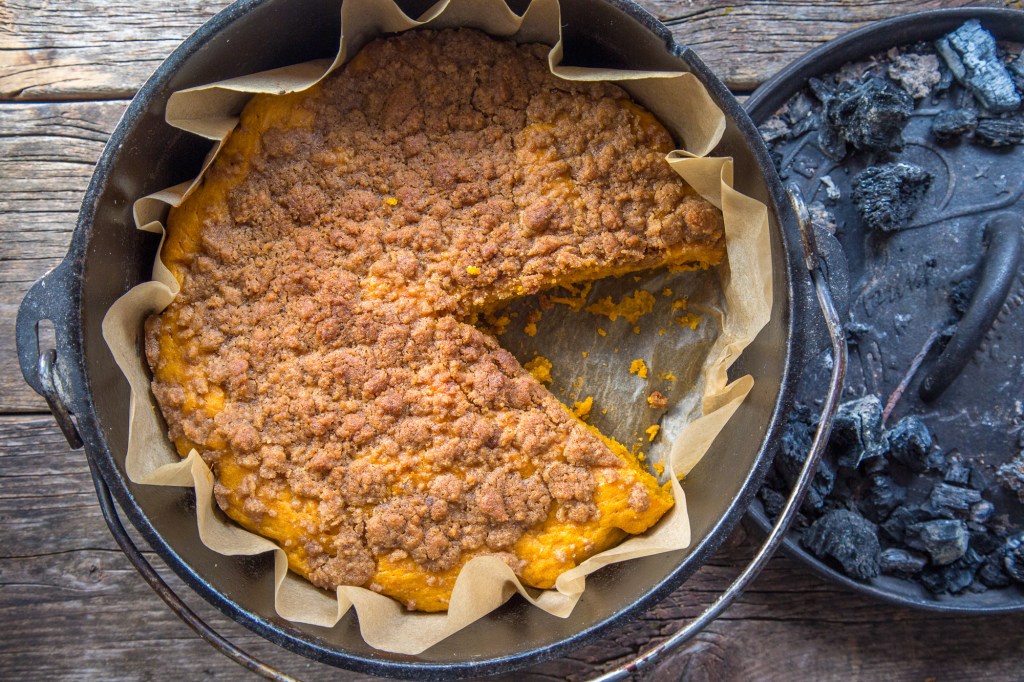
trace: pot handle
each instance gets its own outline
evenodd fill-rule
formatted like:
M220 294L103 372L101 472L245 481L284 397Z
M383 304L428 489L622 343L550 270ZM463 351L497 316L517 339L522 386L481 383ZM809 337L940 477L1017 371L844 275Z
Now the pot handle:
M652 666L665 655L698 634L725 610L757 576L780 544L794 519L817 468L818 461L826 445L841 394L847 368L847 349L841 323L834 305L810 218L798 187L792 183L786 189L798 219L806 266L810 274L831 342L834 361L829 384L817 430L806 460L786 504L771 531L751 561L720 596L698 616L655 647L639 655L627 663L591 680L591 682L607 682L624 679Z
M73 418L68 397L71 380L67 373L72 353L69 329L74 309L72 297L74 276L70 262L67 258L41 278L30 288L19 307L16 322L16 340L18 359L26 382L45 399L72 450L81 448L83 444ZM40 348L39 325L42 320L52 321L56 337L56 348Z

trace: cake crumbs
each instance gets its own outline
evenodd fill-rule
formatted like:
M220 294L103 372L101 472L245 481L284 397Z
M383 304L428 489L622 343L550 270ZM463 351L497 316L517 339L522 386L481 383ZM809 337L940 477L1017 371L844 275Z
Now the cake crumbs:
M476 276L481 274L481 268L475 265L471 265L466 268L466 273L472 276Z
M578 418L582 420L588 419L593 406L593 397L588 396L587 398L582 401L575 402L572 412Z
M527 322L522 331L528 336L533 337L536 335L538 330L537 325L541 319L543 314L541 310L531 310L527 316Z
M636 334L640 334L641 332L641 328L638 326L634 326L633 329L633 333Z
M492 313L488 313L484 317L486 323L489 330L496 336L500 336L504 334L508 326L511 322L511 318L507 315L497 315Z
M657 409L661 409L667 406L667 398L659 391L653 391L647 398L648 405L653 408Z
M643 359L634 359L631 364L629 370L631 374L635 374L645 380L648 376L648 367Z
M384 203L389 206L393 207L398 205L398 199L394 197L387 197L384 199Z
M632 296L626 296L618 303L614 303L611 296L606 297L587 307L586 311L596 315L603 315L614 321L621 317L635 325L640 317L649 313L654 309L655 298L651 293L644 290L636 290Z
M683 310L687 308L688 304L688 299L684 297L685 298L680 298L673 301L672 306L672 310Z
M649 442L653 442L655 438L660 430L660 426L656 424L649 426L645 431Z
M695 330L701 321L703 316L692 313L688 313L676 319L677 324L681 326L688 326L693 330Z
M607 331L602 328L598 327L597 330L598 335L602 337L606 337L607 335Z
M551 370L553 366L550 360L540 355L524 364L523 367L541 383L552 383Z
M560 286L571 294L569 297L564 297L548 296L548 301L553 304L560 304L568 306L572 310L577 311L581 310L585 304L590 291L594 282L587 282L578 287L568 284Z
M665 297L671 297L673 294L673 290L670 288L667 287L663 288L661 293Z
M659 328L658 331L658 335L661 336L665 336L666 334L667 333L665 328Z

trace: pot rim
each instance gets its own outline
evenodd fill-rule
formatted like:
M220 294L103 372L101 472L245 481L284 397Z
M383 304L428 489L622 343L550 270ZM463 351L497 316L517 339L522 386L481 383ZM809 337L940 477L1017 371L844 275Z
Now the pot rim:
M558 642L497 658L446 663L388 659L339 650L291 626L259 616L235 603L199 575L156 530L137 502L108 445L92 398L94 389L86 364L82 295L85 261L98 203L117 159L120 145L148 111L155 96L190 56L248 12L277 0L237 0L202 25L166 58L133 98L105 146L87 190L65 262L67 306L71 312L66 323L71 368L64 366L69 375L75 416L87 453L130 522L179 578L228 617L278 645L319 662L376 675L422 679L446 679L497 674L546 660L588 643L615 626L633 618L668 595L694 573L718 549L754 499L781 436L781 425L793 402L799 340L806 316L813 308L799 304L812 298L806 276L794 277L794 272L803 272L796 221L777 173L754 124L728 90L690 49L676 43L668 29L632 0L599 0L631 18L663 41L668 54L681 60L698 77L738 131L757 162L769 192L769 211L777 219L783 251L785 290L777 292L777 300L784 294L789 302L782 322L786 335L782 380L764 439L740 492L700 543L694 545L675 569L628 607Z

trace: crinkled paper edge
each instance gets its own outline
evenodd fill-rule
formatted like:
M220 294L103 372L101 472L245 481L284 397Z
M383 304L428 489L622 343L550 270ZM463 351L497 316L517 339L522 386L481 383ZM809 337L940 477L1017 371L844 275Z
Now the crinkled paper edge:
M150 379L141 350L144 318L165 308L179 292L175 278L158 257L153 267L153 280L137 286L115 302L103 320L103 335L131 386L129 442L125 465L129 479L138 484L195 487L199 535L206 546L226 556L274 552L276 611L285 619L329 628L352 607L356 608L363 640L377 649L415 656L500 606L515 593L554 616L568 617L583 593L587 575L608 564L684 548L691 542L684 493L676 478L692 470L754 385L749 375L728 383L727 370L769 319L772 301L770 252L766 206L732 189L732 160L706 157L725 132L725 117L693 74L589 69L559 66L562 54L558 0L535 0L521 18L510 11L503 0L453 0L440 2L415 22L388 0L346 0L342 8L343 38L336 58L287 67L174 93L168 102L166 116L169 124L218 142L196 179L140 199L134 206L137 229L163 234L162 221L169 206L177 206L194 187L237 122L242 106L255 93L283 93L309 88L339 66L377 35L417 28L474 27L492 35L553 45L548 60L553 74L569 80L615 80L685 142L690 151L675 151L667 157L672 167L702 195L724 211L729 262L721 267L727 315L704 367L703 416L685 426L672 445L667 465L676 504L654 529L593 557L558 577L554 590L525 589L505 563L494 557L475 557L460 571L447 613L409 613L397 601L360 587L340 586L335 598L288 571L286 554L274 542L246 531L226 518L214 505L212 473L195 450L180 460L166 435L150 390Z

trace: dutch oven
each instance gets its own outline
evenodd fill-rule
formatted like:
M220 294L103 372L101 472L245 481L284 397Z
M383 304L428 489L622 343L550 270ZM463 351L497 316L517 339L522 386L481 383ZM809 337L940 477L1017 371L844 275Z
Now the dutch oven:
M585 595L568 619L555 618L517 599L416 657L375 651L362 641L353 613L329 629L285 621L274 612L270 557L225 557L205 547L197 535L193 490L135 485L125 476L124 461L128 436L129 387L101 336L101 321L112 302L149 277L159 240L135 228L131 211L133 200L193 176L208 150L208 143L165 124L164 109L170 94L181 89L334 54L339 29L338 0L239 0L209 21L172 53L133 99L107 143L88 188L66 259L31 288L20 307L17 323L18 354L26 381L46 398L72 447L84 447L105 517L122 549L163 599L202 636L241 663L268 676L284 677L247 656L210 629L161 581L123 529L113 499L149 545L185 583L234 620L286 648L325 663L373 674L421 679L453 678L502 672L550 658L591 641L667 596L708 560L747 510L769 466L793 399L794 375L801 366L810 318L820 316L814 292L825 309L830 308L811 231L802 229L755 126L719 79L651 15L629 0L562 0L566 63L635 69L690 71L703 83L727 118L727 129L713 155L734 157L737 169L736 188L769 206L774 305L770 321L737 362L733 372L755 376L754 388L702 461L687 477L685 488L692 528L692 547L608 567L590 577ZM722 610L749 582L772 553L796 507L793 503L752 563L703 615L633 663L630 670L653 661L662 651L690 637ZM39 348L38 324L52 320L57 348ZM431 2L403 2L407 14L418 17ZM824 433L836 404L834 389L825 401ZM826 434L819 433L805 469L811 470ZM842 361L836 363L832 389L841 381ZM839 359L846 357L837 335L832 335ZM791 502L798 502L803 488L799 485ZM625 676L626 666L609 676Z

